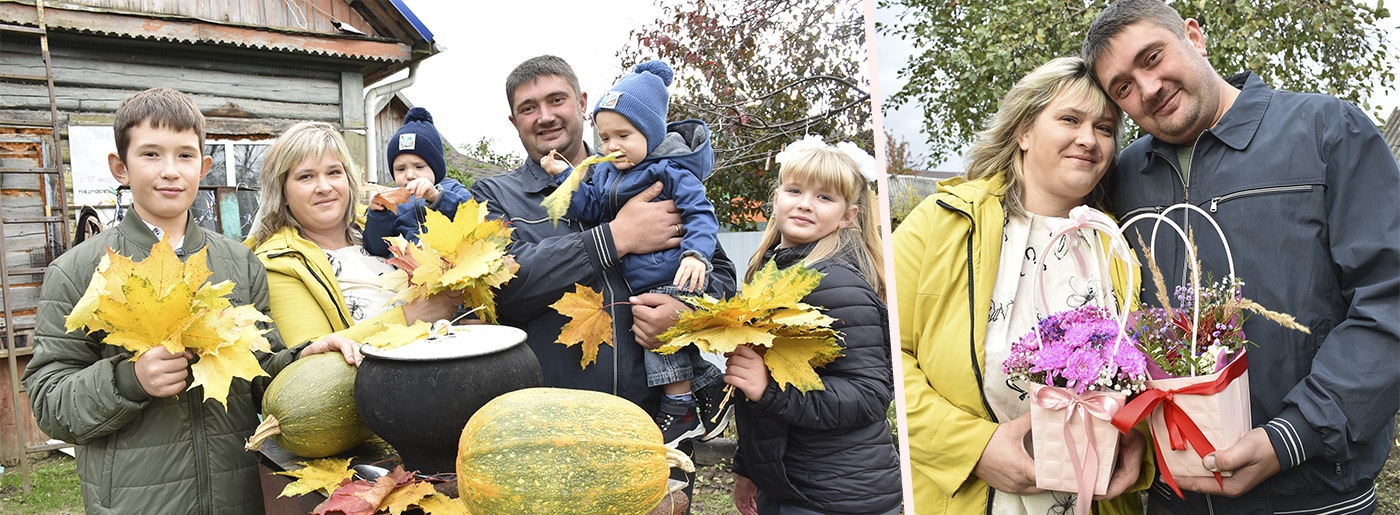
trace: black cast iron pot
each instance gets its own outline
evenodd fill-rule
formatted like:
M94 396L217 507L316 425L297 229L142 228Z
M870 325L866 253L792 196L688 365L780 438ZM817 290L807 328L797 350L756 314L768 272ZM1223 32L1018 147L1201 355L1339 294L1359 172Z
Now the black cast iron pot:
M514 327L491 325L452 326L448 334L438 334L387 351L368 346L363 347L364 358L356 376L354 396L360 416L368 427L396 450L406 470L428 474L455 473L457 447L463 428L472 415L485 404L499 395L515 390L543 385L542 373L536 357L525 343L526 333Z

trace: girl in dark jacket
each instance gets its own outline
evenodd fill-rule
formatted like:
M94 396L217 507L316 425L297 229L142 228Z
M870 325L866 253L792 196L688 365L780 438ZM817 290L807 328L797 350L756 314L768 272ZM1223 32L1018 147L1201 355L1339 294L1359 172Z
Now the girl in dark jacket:
M801 302L826 308L842 338L842 357L816 370L825 388L804 393L795 388L779 389L755 348L745 345L729 354L725 381L742 392L747 400L736 407L740 444L734 461L736 506L742 514L896 514L901 508L901 485L898 460L886 414L893 396L891 349L884 295L883 259L868 174L873 176L874 159L847 142L833 148L812 137L792 144L776 158L781 166L770 219L758 253L752 258L746 282L771 259L781 268L800 263L825 274L818 286Z

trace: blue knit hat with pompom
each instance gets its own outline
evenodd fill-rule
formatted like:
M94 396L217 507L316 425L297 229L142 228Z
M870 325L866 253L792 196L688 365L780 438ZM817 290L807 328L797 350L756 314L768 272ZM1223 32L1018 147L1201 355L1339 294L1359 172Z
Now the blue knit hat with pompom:
M402 153L418 154L430 167L435 174L435 183L439 183L444 179L446 170L441 136L435 127L431 114L423 107L414 107L406 114L403 125L389 141L386 155L390 171L392 172L394 160Z
M628 119L646 139L649 155L657 147L665 136L668 111L668 92L666 88L671 84L674 74L670 66L662 60L650 60L637 65L633 72L623 77L608 91L603 95L593 111L595 117L600 110L606 109L614 111Z

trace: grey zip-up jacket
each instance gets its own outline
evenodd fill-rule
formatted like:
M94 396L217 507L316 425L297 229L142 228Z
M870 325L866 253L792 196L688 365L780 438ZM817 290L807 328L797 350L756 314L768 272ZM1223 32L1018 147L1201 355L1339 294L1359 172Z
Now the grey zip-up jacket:
M1121 152L1112 199L1125 221L1140 212L1187 201L1207 210L1220 225L1233 253L1237 276L1244 280L1244 295L1269 309L1293 315L1311 334L1285 329L1257 315L1243 325L1248 339L1252 419L1267 431L1283 470L1237 500L1188 494L1189 502L1203 513L1363 513L1375 508L1373 480L1385 463L1400 402L1400 208L1400 168L1374 124L1358 108L1330 96L1273 90L1249 71L1228 79L1243 91L1217 124L1196 139L1188 188L1183 184L1175 147L1147 135ZM1198 216L1190 216L1205 271L1218 280L1228 274L1223 248L1210 225ZM1169 282L1186 277L1185 257L1179 242L1162 236L1157 240L1157 261ZM1160 484L1153 488L1154 499L1164 502L1175 496ZM1149 280L1143 302L1155 303Z
M648 351L634 342L631 308L625 303L630 293L623 278L609 222L590 227L567 217L553 223L540 203L555 189L555 180L534 161L528 159L514 171L476 181L471 190L473 198L487 203L487 219L503 219L513 228L509 251L521 266L515 278L495 292L500 323L525 329L528 344L539 359L546 386L593 390L625 397L655 415L662 389L648 387L642 353ZM575 282L600 291L613 319L613 346L601 346L595 363L581 369L581 346L566 347L555 342L568 319L548 306L574 290ZM706 282L706 293L722 298L735 292L734 266L716 244L714 261Z
M256 384L237 379L231 384L225 407L203 399L203 386L168 398L150 398L137 381L129 350L101 342L103 333L66 332L65 319L88 286L106 247L138 260L147 258L158 239L132 209L115 228L104 232L61 255L46 269L37 316L35 352L23 376L39 427L49 436L74 443L86 514L260 514L264 512L256 455L242 448L258 423L255 390L259 392L269 378L259 378ZM207 264L212 272L209 284L231 279L236 285L229 297L233 305L251 304L266 313L268 305L267 277L259 260L241 243L200 228L190 220L180 253L182 260L207 247ZM293 360L293 352L286 349L276 329L265 333L275 353L258 355L262 368L273 376Z

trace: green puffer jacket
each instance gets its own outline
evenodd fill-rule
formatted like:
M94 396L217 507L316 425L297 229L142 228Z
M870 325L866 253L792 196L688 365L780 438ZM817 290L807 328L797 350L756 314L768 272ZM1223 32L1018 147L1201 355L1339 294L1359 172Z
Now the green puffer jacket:
M203 400L203 387L168 398L150 398L137 381L131 353L122 348L102 343L102 333L87 335L83 329L70 333L64 329L65 319L87 288L106 247L138 260L146 258L158 240L133 209L114 230L106 231L60 256L46 269L37 316L35 352L22 380L28 391L39 427L50 436L75 444L86 513L91 514L260 514L264 510L255 454L242 449L258 422L254 391L266 385L267 377L253 383L237 380L231 386L225 407ZM228 238L201 229L190 220L180 259L208 247L209 283L230 280L237 285L229 297L234 305L251 304L267 312L268 293L264 268L248 249ZM266 333L274 353L258 355L263 369L274 375L294 359L275 329Z

